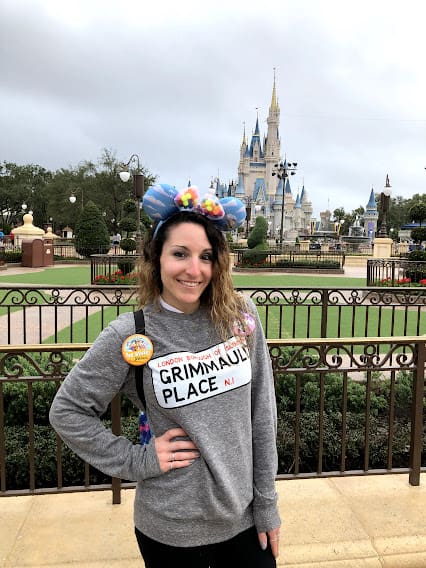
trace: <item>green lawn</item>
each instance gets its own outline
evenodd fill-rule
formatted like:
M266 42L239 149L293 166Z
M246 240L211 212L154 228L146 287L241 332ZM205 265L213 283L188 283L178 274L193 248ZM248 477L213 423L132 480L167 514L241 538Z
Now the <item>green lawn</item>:
M366 278L353 278L341 276L310 274L266 274L233 274L233 282L236 287L244 287L251 286L269 288L308 286L329 287L335 288L348 287L361 287L366 286Z
M78 286L83 285L90 285L90 266L85 265L74 267L49 267L39 272L34 272L18 275L7 275L7 269L0 277L0 284L5 282L38 285L44 285L45 284L57 286L64 285Z
M388 308L357 306L355 321L352 325L353 306L329 307L327 333L327 337L354 337L398 335L395 330L401 330L400 335L417 335L418 315L416 311L393 310ZM365 280L361 278L349 278L338 276L325 276L301 274L234 274L233 279L236 287L247 287L270 288L312 286L337 288L348 287L359 288L365 286ZM320 337L321 306L298 306L297 310L281 303L281 308L269 310L268 337L290 337L294 334L297 338L312 337ZM77 267L50 267L42 271L13 276L1 275L0 282L18 282L22 284L60 285L90 285L90 266L79 266ZM93 341L101 328L100 314L93 314L86 320L79 321L73 326L72 335L69 327L62 330L58 338L58 342L79 342L84 341L86 325L90 329L89 341ZM104 325L116 317L115 308L106 308L103 315ZM420 333L426 333L426 315L421 316ZM265 310L259 305L259 313L263 323L265 323ZM0 292L0 298L9 292L5 289ZM54 338L48 338L45 343L51 343ZM0 307L0 314L5 311Z
M25 290L24 285L47 285L56 286L69 285L73 286L86 285L90 285L90 266L85 265L76 267L52 267L46 268L42 271L25 273L20 275L7 275L7 271L0 276L0 285L5 282L10 283L22 284L21 292ZM21 293L17 294L9 291L3 288L0 292L0 303L7 301L8 304L13 303L13 296L19 301L22 297ZM42 304L41 297L44 293L33 295L34 305ZM0 316L5 315L8 309L0 307ZM15 311L21 307L17 306L11 309Z
M71 334L71 327L69 326L59 331L57 335L57 343L82 343L86 342L86 327L88 330L88 343L93 343L99 334L99 330L106 326L117 317L117 310L114 306L109 308L105 308L102 315L98 312L90 316L86 319L82 319L76 322L72 328L72 337ZM51 336L43 341L44 344L50 344L54 343L54 336ZM120 314L133 309L131 306L121 308ZM75 358L81 357L83 353L76 352ZM104 321L100 321L102 317Z

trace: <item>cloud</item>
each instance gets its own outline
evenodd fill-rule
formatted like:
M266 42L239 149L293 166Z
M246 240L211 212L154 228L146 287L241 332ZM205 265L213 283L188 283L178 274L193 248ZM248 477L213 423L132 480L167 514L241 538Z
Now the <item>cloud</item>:
M90 0L4 0L0 25L0 49L2 64L2 81L0 87L0 129L7 134L0 139L0 159L22 163L38 163L53 170L86 160L96 161L104 147L114 149L121 160L137 152L144 163L162 181L185 186L189 178L203 188L219 173L224 182L236 177L244 122L249 137L258 111L262 134L266 133L266 119L271 98L273 71L276 67L283 153L299 164L298 173L291 181L295 192L304 183L317 214L326 207L352 209L367 203L372 186L380 192L389 173L394 194L409 197L415 193L424 193L425 181L426 79L423 70L426 39L423 30L426 8L421 0L408 0L403 9L395 0L340 2L334 0L265 1L260 5L238 1L207 4L193 1L144 3L134 0Z

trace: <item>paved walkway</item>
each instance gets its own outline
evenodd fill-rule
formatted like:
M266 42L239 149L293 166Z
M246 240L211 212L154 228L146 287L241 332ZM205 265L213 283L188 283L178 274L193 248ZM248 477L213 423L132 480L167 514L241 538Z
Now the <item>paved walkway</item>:
M277 482L281 515L283 523L278 567L296 568L418 568L426 566L426 474L422 475L420 487L410 487L407 474L395 475L281 481ZM134 490L122 491L122 505L112 505L111 492L98 492L0 498L0 567L35 567L64 568L71 565L82 568L113 567L144 567L133 535L132 514Z
M70 304L63 306L47 306L43 307L42 329L40 332L40 320L39 307L36 306L32 307L27 306L25 312L25 343L30 344L39 344L41 335L41 341L45 340L69 325L70 317ZM22 323L22 314L19 310L10 313L10 321L6 325L2 325L2 321L6 321L7 315L0 317L0 344L8 344L15 345L24 343L24 331ZM17 276L17 275L40 272L57 268L68 268L75 265L66 265L46 268L30 268L18 266L9 267L5 270L0 272L0 276ZM80 306L74 305L72 308L72 320L76 322L89 316L100 310L98 306ZM0 285L4 287L9 283L0 281ZM10 283L10 285L16 286L20 286L20 283ZM46 293L50 292L46 283ZM22 287L29 285L21 283ZM8 329L10 336L10 342L8 338Z

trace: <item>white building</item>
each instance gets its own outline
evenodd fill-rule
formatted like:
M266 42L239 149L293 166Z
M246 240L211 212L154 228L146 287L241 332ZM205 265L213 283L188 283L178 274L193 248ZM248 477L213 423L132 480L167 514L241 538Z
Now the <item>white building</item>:
M268 221L270 237L280 237L282 223L283 240L294 241L296 237L310 234L313 209L304 186L297 193L295 198L290 185L290 178L283 180L272 174L276 171L276 164L280 162L282 150L279 131L280 117L280 110L276 93L275 76L267 121L267 132L262 141L259 126L259 119L257 115L255 127L251 137L250 143L247 142L245 128L240 149L240 155L238 167L238 183L227 186L216 179L216 192L219 197L234 195L244 201L247 205L251 226L255 223L256 216L261 215Z

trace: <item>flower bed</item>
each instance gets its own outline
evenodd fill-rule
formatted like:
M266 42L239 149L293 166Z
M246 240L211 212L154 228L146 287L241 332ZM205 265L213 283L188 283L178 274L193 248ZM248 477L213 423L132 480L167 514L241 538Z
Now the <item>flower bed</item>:
M93 283L100 285L136 285L138 281L138 277L137 273L133 272L125 274L120 270L116 270L111 276L105 275L100 275L96 276Z
M409 286L410 287L419 287L426 286L426 278L422 279L417 282L412 282L411 278L407 277L401 278L397 280L393 280L390 276L381 280L377 284L378 286L389 287L395 287L400 286L405 287Z

